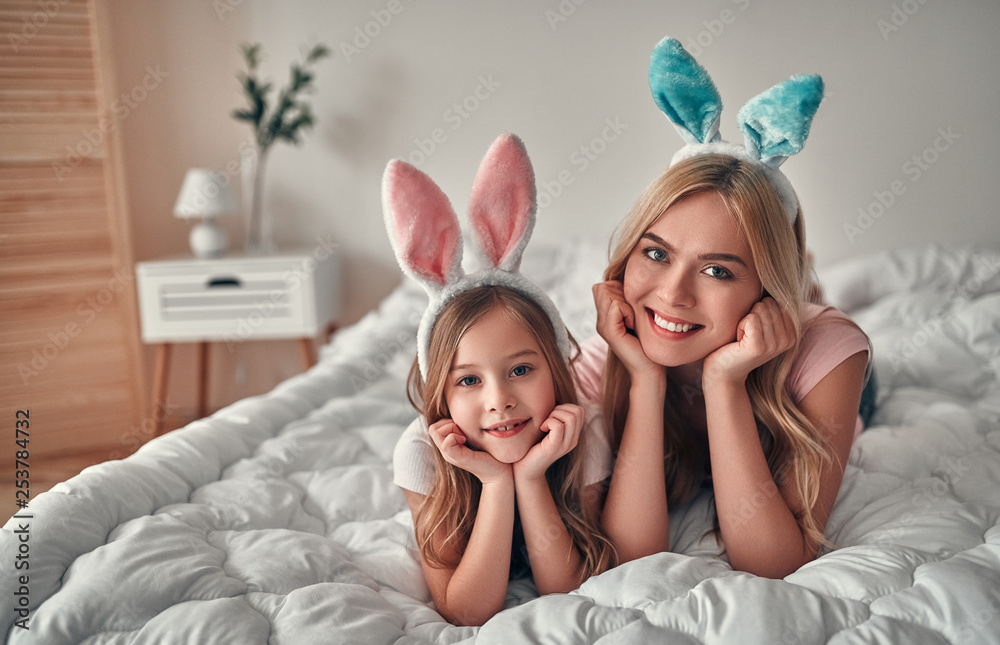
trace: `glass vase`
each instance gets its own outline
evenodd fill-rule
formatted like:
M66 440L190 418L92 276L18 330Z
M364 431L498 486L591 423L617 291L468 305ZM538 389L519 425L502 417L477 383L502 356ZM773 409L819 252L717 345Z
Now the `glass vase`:
M263 193L267 152L255 147L241 158L241 164L243 203L246 219L245 252L252 256L267 255L274 251L271 223L263 208Z

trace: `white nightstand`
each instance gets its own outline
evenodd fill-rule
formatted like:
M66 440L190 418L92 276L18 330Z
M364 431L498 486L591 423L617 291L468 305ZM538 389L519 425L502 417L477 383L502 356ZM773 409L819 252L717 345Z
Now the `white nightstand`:
M224 342L231 347L242 342L269 339L298 339L306 369L316 363L311 340L321 336L328 338L341 307L339 255L324 246L309 251L287 252L264 256L232 256L215 259L180 258L137 263L136 271L143 342L159 344L152 396L153 411L159 410L164 405L172 342L199 342L197 373L198 416L205 416L207 398L208 342ZM157 421L156 435L160 433L159 420L162 415L153 413Z

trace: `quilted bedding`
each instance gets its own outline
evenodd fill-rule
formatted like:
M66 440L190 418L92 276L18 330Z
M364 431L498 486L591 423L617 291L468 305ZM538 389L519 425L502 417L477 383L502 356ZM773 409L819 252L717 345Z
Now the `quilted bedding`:
M424 295L413 284L403 284L366 318L337 334L316 367L260 397L247 399L149 443L128 459L97 465L33 500L24 515L5 524L2 537L0 601L7 643L237 643L602 643L1000 643L1000 250L929 246L849 260L820 273L829 300L852 314L873 339L880 392L875 420L855 444L827 534L840 546L781 581L733 572L706 530L709 521L704 498L672 512L673 551L631 562L589 580L572 593L537 598L530 580L511 582L507 609L480 628L450 626L435 611L414 554L411 519L402 495L392 484L391 457L394 441L415 414L404 398L404 383ZM535 247L522 267L550 291L578 339L591 335L594 322L589 286L599 277L605 253L603 245L575 243L553 248ZM18 554L25 554L29 569L13 571Z

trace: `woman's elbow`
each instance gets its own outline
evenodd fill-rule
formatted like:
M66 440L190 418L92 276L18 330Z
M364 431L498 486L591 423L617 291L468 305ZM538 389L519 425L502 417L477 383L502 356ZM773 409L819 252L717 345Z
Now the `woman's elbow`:
M541 596L558 593L568 593L580 587L589 578L582 565L573 572L568 574L560 579L546 582L542 581L536 579L536 588L539 596Z
M614 547L617 558L617 564L619 565L651 555L663 552L668 552L670 548L668 531L652 535L640 536L633 533L619 531L605 524L604 529Z
M802 552L790 557L775 557L766 559L754 558L739 559L731 557L730 563L734 571L741 571L765 578L774 579L782 579L793 573L806 564L814 560L817 556L816 552Z

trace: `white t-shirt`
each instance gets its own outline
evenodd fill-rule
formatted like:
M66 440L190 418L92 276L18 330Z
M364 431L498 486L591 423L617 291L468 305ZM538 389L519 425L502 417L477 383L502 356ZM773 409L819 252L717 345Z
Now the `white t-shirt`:
M435 454L437 450L429 436L426 424L422 416L418 416L402 434L395 447L393 457L394 483L401 488L423 495L429 494L433 484ZM604 431L599 407L583 401L582 405L586 413L585 423L581 432L587 432L586 451L584 466L584 483L588 485L602 481L611 474L612 459L609 442Z

